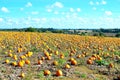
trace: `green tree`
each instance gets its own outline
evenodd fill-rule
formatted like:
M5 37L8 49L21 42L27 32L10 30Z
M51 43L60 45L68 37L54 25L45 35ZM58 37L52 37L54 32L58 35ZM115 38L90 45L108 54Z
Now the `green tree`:
M25 32L34 32L38 31L34 28L30 27L26 29Z
M120 37L120 32L115 35L116 37Z

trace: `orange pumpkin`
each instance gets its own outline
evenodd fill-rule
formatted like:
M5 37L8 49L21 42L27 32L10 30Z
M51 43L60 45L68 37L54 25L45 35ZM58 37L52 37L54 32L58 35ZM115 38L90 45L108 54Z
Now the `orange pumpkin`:
M70 67L70 65L66 64L65 67L67 69L71 68Z
M55 61L54 60L53 65L57 66L59 64L57 63L59 62Z
M110 63L109 66L111 68L115 67L114 66L113 63Z
M61 70L57 70L56 72L56 76L62 76L63 74Z
M26 65L27 64L30 64L30 61L29 60L25 60Z
M42 64L42 60L38 60L38 64Z
M50 60L51 60L51 56L47 56L47 59Z
M19 67L23 67L24 65L24 61L19 61L18 64Z
M44 70L44 75L47 76L45 75L50 75L52 73L48 70Z
M41 57L41 60L45 60L45 57Z
M93 61L89 59L87 60L87 64L93 64Z
M80 58L81 57L80 53L78 56L77 54L77 58Z
M77 61L76 60L72 60L71 63L73 65L77 65Z

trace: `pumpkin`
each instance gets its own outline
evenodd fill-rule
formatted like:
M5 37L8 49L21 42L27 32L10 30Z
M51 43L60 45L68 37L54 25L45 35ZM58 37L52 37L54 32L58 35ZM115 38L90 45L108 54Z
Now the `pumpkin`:
M77 61L76 60L72 60L71 63L73 65L77 65Z
M44 55L48 57L49 55L49 53L47 51L43 54L46 54Z
M44 75L47 76L45 75L50 75L52 73L48 70L44 70Z
M77 58L80 58L81 57L80 53L78 56L77 54Z
M38 64L42 64L42 60L38 60Z
M75 60L74 59L74 58L70 58L69 61Z
M56 76L62 76L63 74L61 70L57 70L56 72Z
M11 57L14 55L11 53L9 53L8 56Z
M111 68L115 67L114 66L113 63L110 63L109 66Z
M16 62L12 62L12 65L15 66L18 64Z
M55 61L54 60L53 65L57 66L59 64L57 63L59 62Z
M58 51L55 51L55 55L58 55Z
M97 59L98 60L102 60L102 58L98 56Z
M26 65L27 64L30 64L30 61L29 60L25 60Z
M25 76L26 75L22 72L20 75L20 77L24 78Z
M29 52L27 53L28 57L31 57L33 54L33 52Z
M19 67L23 67L24 66L24 62L23 61L19 61L18 64Z
M66 64L65 67L67 69L71 68L70 67L70 65Z
M7 59L5 61L5 63L9 64L7 63L11 62Z
M51 56L47 56L47 59L50 60L51 60Z
M89 59L87 60L87 64L93 64L93 61Z
M45 57L41 57L41 60L45 60Z
M13 58L15 60L17 60L17 55L14 55Z

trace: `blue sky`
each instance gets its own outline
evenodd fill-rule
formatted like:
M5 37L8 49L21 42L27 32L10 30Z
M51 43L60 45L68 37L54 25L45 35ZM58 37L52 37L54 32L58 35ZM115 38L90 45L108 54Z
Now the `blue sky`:
M120 4L120 0L0 0L0 28L25 28L30 26L38 28L90 28L120 28Z

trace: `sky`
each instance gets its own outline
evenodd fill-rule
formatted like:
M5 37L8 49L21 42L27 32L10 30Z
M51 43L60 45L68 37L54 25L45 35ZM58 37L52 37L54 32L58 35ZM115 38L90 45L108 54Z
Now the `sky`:
M67 29L76 29L85 28L89 29L108 28L120 28L120 0L0 0L0 28L26 28L32 26L30 27L41 28L50 28Z

